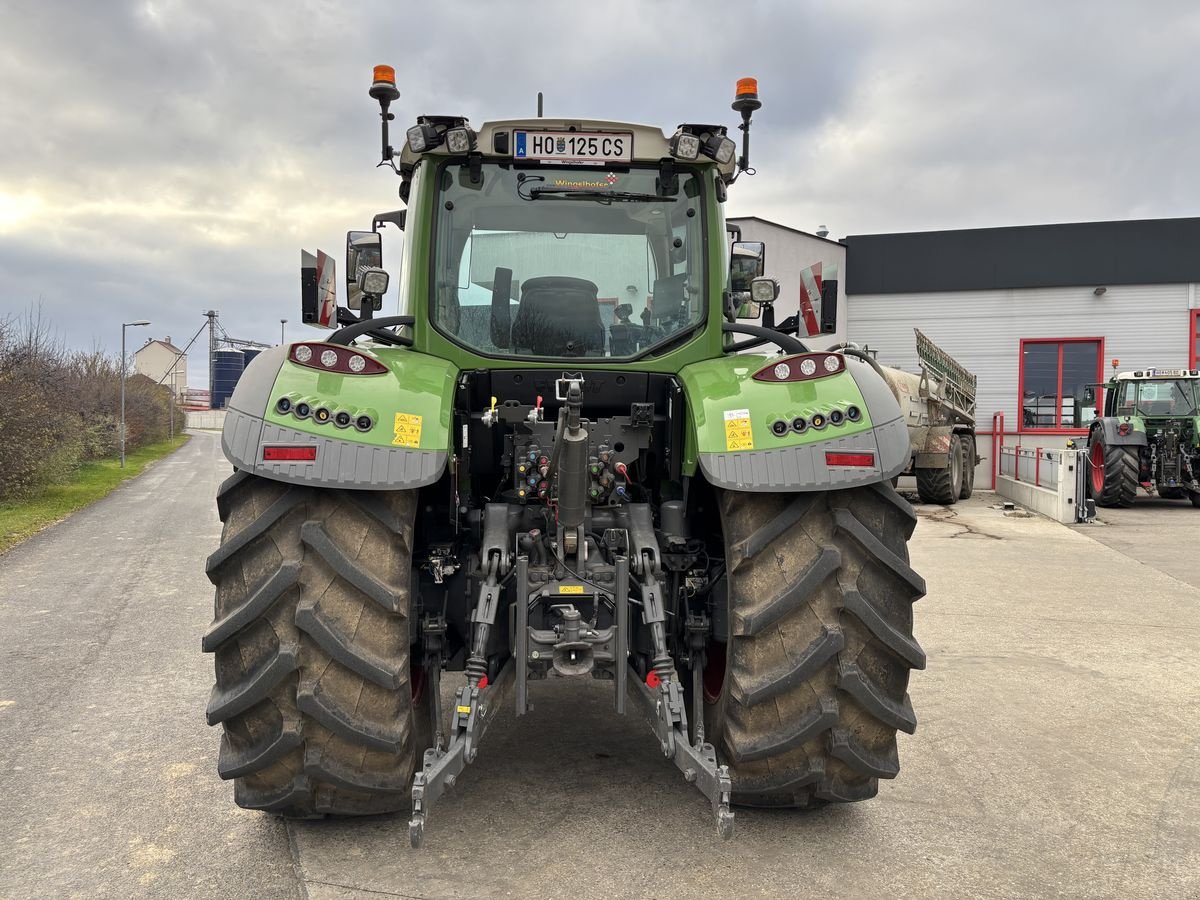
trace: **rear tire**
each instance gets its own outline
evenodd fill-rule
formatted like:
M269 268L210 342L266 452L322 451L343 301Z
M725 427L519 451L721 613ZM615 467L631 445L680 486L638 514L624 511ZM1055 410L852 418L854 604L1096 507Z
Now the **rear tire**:
M734 804L765 807L802 807L867 799L877 794L879 778L894 778L899 771L896 731L914 732L917 723L907 692L909 669L925 667L925 654L912 636L912 603L925 593L925 581L908 566L907 542L917 520L910 506L886 482L849 490L792 494L720 492L719 502L726 546L729 644L712 644L705 671L706 731L722 762L731 766Z
M207 573L216 586L215 619L203 638L203 650L215 654L216 683L207 710L208 723L224 725L217 773L235 781L235 801L243 807L300 817L371 814L409 809L411 779L431 732L427 697L414 698L410 651L412 542L416 492L363 492L294 486L237 472L219 488L217 499L223 529L221 546L208 560Z
M1200 492L1192 492L1189 494L1189 498L1193 506L1193 507L1200 508Z
M964 500L968 499L972 496L975 477L975 470L978 460L976 456L974 436L970 434L960 434L958 438L962 441L963 453L963 466L962 485L959 495L959 499Z
M950 435L949 456L947 466L943 468L916 468L916 474L918 493L923 503L950 505L956 503L962 493L964 475L963 444L958 435Z
M1105 507L1131 507L1135 500L1138 483L1139 461L1136 448L1128 448L1123 446L1107 447L1099 436L1095 434L1089 447L1089 490L1098 505Z

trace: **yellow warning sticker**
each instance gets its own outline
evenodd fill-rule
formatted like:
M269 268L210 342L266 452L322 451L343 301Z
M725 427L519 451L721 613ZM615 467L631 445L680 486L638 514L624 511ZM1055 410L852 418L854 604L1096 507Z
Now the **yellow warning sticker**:
M456 709L459 714L469 715L470 711L470 706L457 706Z
M584 589L582 585L561 585L559 588L559 594L584 594Z
M727 451L752 450L754 447L750 414L748 409L725 410L724 419L726 445Z
M422 428L422 416L408 413L396 413L394 423L394 438L392 444L396 446L412 448L419 448Z

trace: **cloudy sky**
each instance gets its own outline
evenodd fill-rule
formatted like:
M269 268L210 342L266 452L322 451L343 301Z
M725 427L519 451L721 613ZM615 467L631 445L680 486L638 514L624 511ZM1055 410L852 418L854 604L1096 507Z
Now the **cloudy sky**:
M894 0L815 2L598 0L588 3L443 0L437 3L300 0L250 3L213 0L5 0L0 52L0 315L38 304L70 346L118 348L121 321L150 318L152 335L184 343L203 323L202 310L216 308L229 335L277 342L280 318L299 320L298 250L319 247L340 255L346 229L368 225L373 212L398 207L395 176L378 168L377 109L366 93L374 63L394 64L402 96L394 109L401 129L419 113L465 113L473 122L533 114L536 91L545 91L547 113L649 122L671 131L680 121L737 121L728 106L737 76L756 75L765 106L756 116L752 157L759 174L734 186L729 213L758 215L807 230L826 224L833 234L1200 214L1200 4L1189 2ZM202 353L192 353L191 383L206 386ZM385 246L385 263L396 259L395 243ZM289 323L292 339L306 330Z

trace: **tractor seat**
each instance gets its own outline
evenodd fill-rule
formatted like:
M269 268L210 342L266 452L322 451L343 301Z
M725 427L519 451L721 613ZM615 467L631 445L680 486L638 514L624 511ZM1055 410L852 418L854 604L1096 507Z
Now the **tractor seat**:
M597 300L598 286L587 280L562 276L544 276L527 279L521 284L521 298L512 329L512 340L515 348L526 350L537 356L581 356L604 351L604 329Z

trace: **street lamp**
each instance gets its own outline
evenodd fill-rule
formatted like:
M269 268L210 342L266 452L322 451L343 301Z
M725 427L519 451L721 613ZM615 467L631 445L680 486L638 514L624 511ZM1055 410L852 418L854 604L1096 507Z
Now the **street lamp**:
M120 414L121 418L120 425L120 467L125 468L125 449L126 445L125 422L125 391L126 369L126 340L125 331L127 327L140 326L146 326L152 324L147 320L138 320L130 323L122 323L121 358L121 367Z
M285 332L285 326L288 320L286 319L280 319L281 327L281 344L286 343Z

